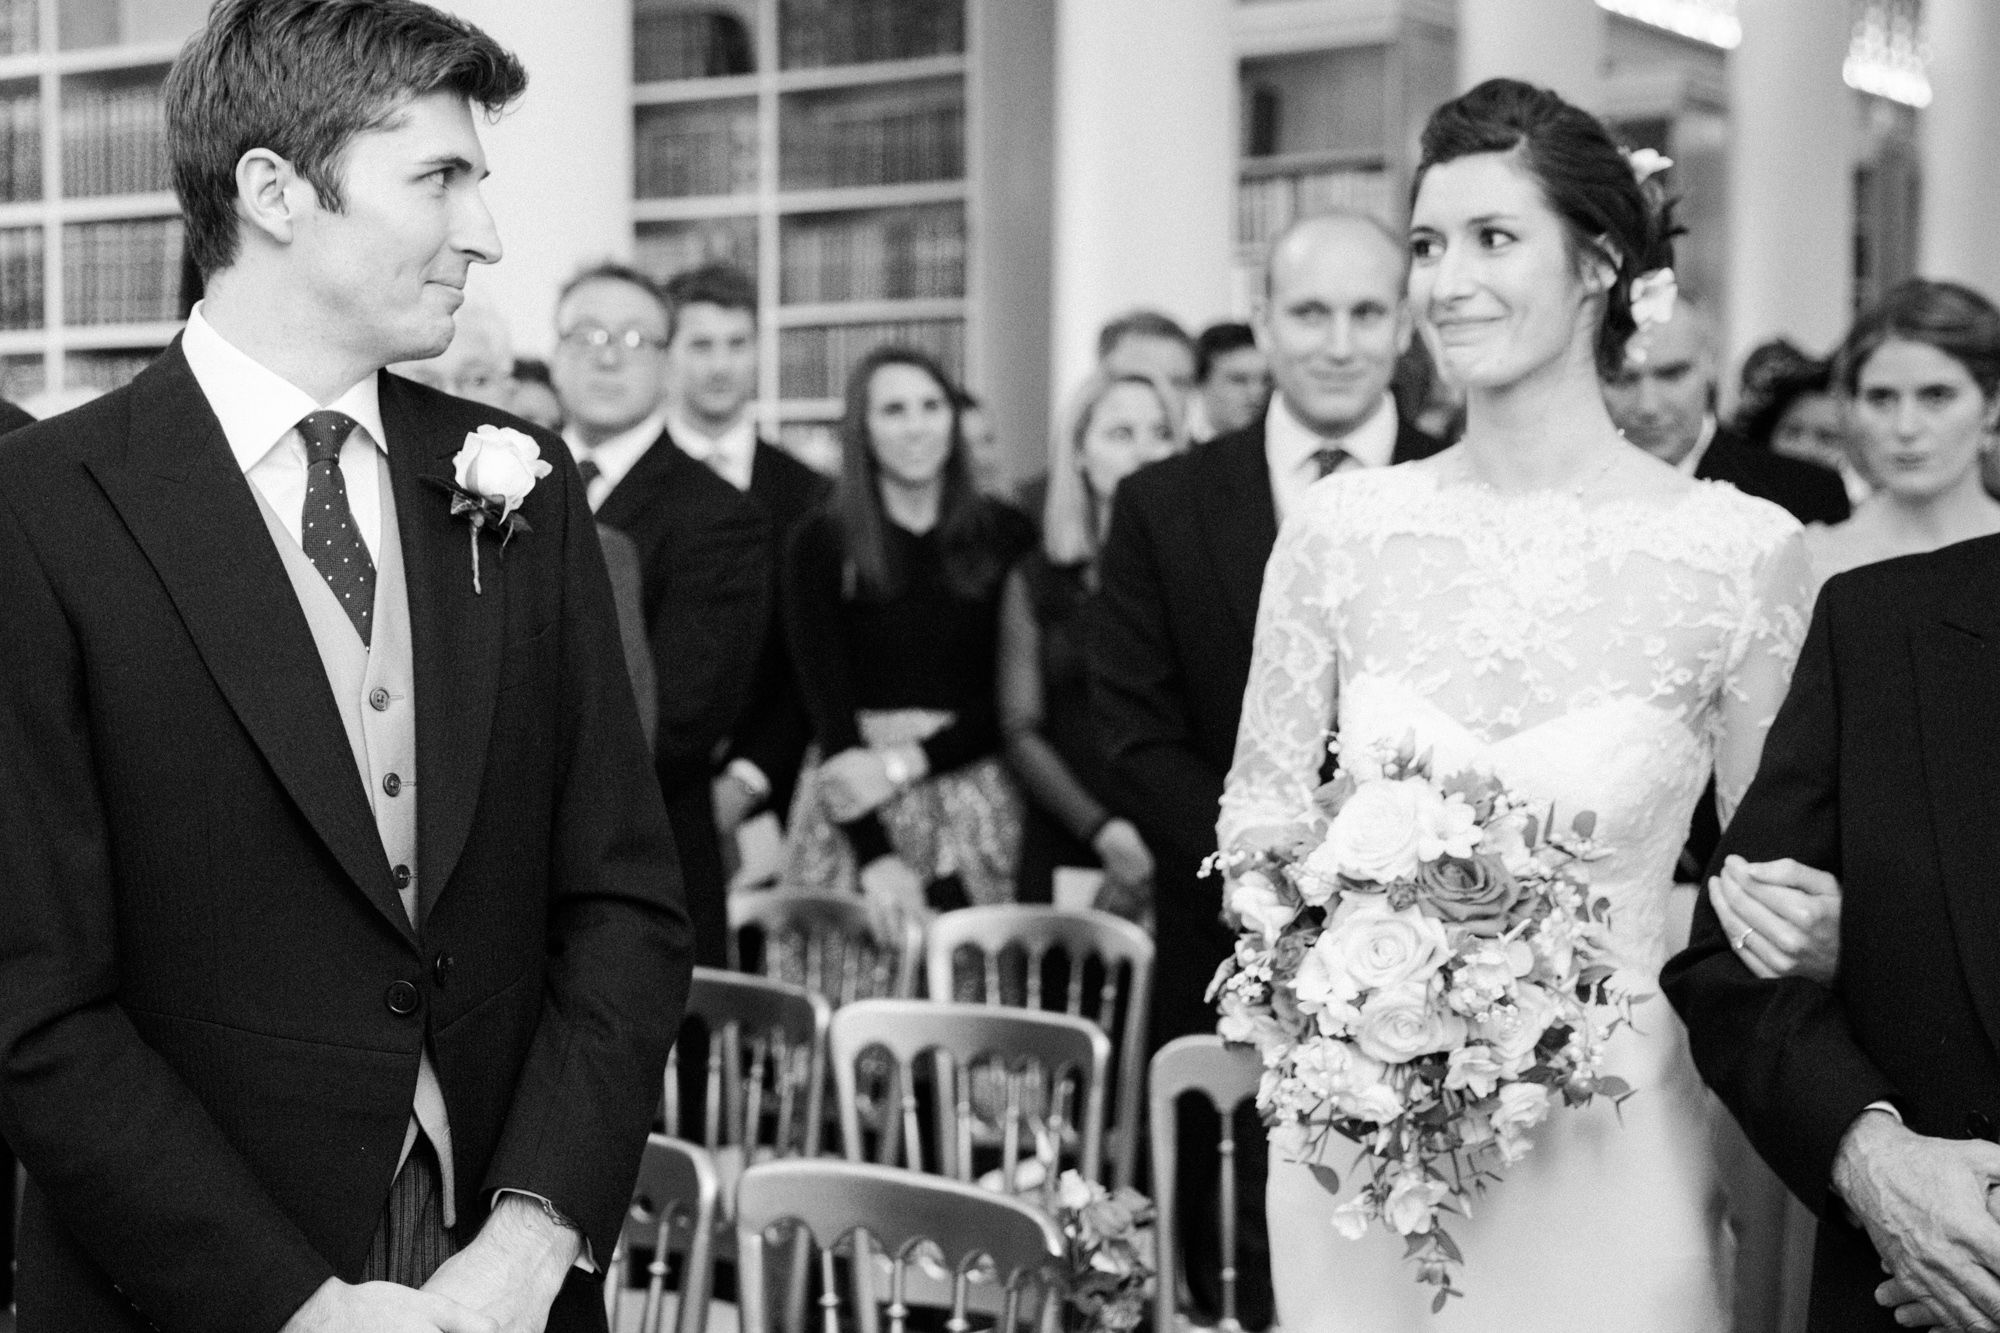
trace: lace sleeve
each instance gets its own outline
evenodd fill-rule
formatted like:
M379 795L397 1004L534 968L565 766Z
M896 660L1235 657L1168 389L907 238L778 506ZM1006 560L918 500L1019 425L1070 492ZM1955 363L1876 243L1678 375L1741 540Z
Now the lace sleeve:
M1800 532L1795 527L1765 549L1745 581L1737 630L1733 636L1717 714L1716 775L1719 813L1725 828L1756 772L1766 734L1788 690L1810 612L1813 582L1810 564Z
M1218 825L1218 847L1239 845L1250 832L1294 826L1313 817L1312 802L1333 722L1337 680L1336 621L1330 613L1340 581L1336 567L1342 559L1324 504L1301 512L1283 527L1266 568L1259 606L1252 661L1241 714L1233 763L1227 778Z

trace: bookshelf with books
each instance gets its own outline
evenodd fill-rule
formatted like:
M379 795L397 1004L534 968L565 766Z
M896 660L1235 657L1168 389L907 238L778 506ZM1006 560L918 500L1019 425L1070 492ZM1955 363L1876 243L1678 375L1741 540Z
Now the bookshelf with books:
M1016 308L1031 322L1047 296L997 281L1010 242L987 243L996 230L1016 238L1033 229L994 227L995 213L1038 206L1033 198L990 200L985 187L999 142L990 118L1014 116L1014 102L1049 96L1029 79L1004 77L991 68L992 54L1052 40L1053 0L636 0L634 8L635 252L640 265L659 279L704 260L728 259L754 274L760 291L760 413L767 429L810 461L825 464L847 372L866 350L887 340L909 343L938 356L950 372L984 395L994 375L978 315ZM1046 107L1019 114L1032 134Z

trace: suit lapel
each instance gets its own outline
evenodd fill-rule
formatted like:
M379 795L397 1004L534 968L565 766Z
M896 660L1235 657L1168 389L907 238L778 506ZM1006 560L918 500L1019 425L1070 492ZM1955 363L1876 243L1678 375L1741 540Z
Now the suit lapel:
M409 384L385 374L378 381L408 594L417 713L419 921L445 887L462 853L480 795L497 694L506 601L507 561L520 555L518 547L503 556L498 539L482 534L478 541L481 593L473 589L468 520L451 516L449 496L426 478L449 480L464 437L422 410ZM527 533L516 541L548 540L548 534Z
M1926 781L1933 814L1943 887L1970 989L1990 1036L2000 1040L2000 907L2000 735L2000 580L1991 569L1958 597L1956 609L1942 619L1915 627L1912 640Z
M352 881L406 937L411 933L316 645L247 482L176 343L132 384L131 433L125 464L91 463L91 470L155 570L217 686L289 795Z
M622 530L629 530L645 509L651 489L665 482L679 459L694 462L674 444L669 433L663 431L636 461L626 474L608 494L596 513L597 521Z
M1203 445L1193 459L1200 489L1197 509L1229 607L1245 636L1253 633L1265 566L1276 539L1278 525L1264 449L1264 434L1259 425Z

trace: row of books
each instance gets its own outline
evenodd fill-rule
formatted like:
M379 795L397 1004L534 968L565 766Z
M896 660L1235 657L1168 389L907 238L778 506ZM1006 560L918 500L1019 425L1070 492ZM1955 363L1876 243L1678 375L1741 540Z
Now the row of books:
M779 337L779 394L785 399L822 399L842 396L850 370L868 351L885 344L911 347L934 356L955 379L961 377L964 358L964 325L959 320L922 320L848 324L784 329Z
M743 18L725 7L699 8L680 3L640 2L634 13L634 77L637 82L741 75L754 72L754 34Z
M781 0L779 12L781 64L784 69L813 68L961 53L965 48L965 0Z
M39 227L0 229L0 330L41 329L44 325L44 231Z
M111 350L68 353L64 359L64 381L69 388L87 388L108 391L122 387L159 356L159 348L139 350Z
M1239 184L1237 203L1239 241L1245 244L1264 244L1297 218L1335 209L1355 210L1390 220L1397 215L1389 173L1381 170L1322 169L1247 178Z
M965 171L965 112L961 89L953 89L947 97L913 100L910 96L828 99L789 99L781 119L780 178L784 189L813 189L962 179Z
M786 303L962 297L966 288L966 227L963 206L945 205L897 211L787 218L783 224L781 251L781 294Z
M754 275L757 270L758 254L756 218L738 217L675 223L652 223L640 225L635 240L635 261L640 270L662 282L683 271L711 262L726 262Z
M0 202L21 202L37 200L42 197L42 131L39 98L33 94L0 99Z
M151 85L128 88L65 90L61 115L63 189L66 196L77 197L159 192L170 188L161 87Z
M39 0L0 0L0 55L9 55L31 53L39 48Z
M735 101L710 105L649 107L640 110L635 127L635 189L639 198L676 198L753 192L758 187L759 157L757 113L753 102Z
M180 317L180 289L184 228L178 217L70 224L63 229L64 323L72 326L170 321Z

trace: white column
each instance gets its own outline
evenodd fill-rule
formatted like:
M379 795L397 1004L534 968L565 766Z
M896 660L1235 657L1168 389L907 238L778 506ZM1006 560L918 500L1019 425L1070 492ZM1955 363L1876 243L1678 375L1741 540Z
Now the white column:
M2000 57L2000 5L1991 0L1928 0L1926 10L1933 103L1920 113L1922 193L1919 233L1919 272L1925 277L1961 281L2000 301L2000 245L1995 244L1995 229L2000 223L2000 172L1994 171L1993 149L2000 141L2000 89L1993 74Z
M522 60L530 76L527 94L498 124L479 127L493 174L484 187L501 235L505 255L499 265L476 268L468 290L505 313L522 355L545 355L551 346L554 297L558 286L579 267L609 258L629 259L632 251L632 0L442 0L442 6L482 28Z
M1854 222L1851 135L1855 111L1841 72L1850 39L1848 6L1823 0L1739 0L1743 42L1727 56L1730 111L1728 270L1724 378L1751 346L1781 334L1816 352L1830 348L1844 333L1851 311Z
M1459 84L1461 92L1491 77L1511 77L1549 88L1578 105L1594 110L1601 104L1606 36L1606 14L1593 0L1460 0L1458 11Z
M1052 375L1058 402L1093 364L1095 332L1106 318L1138 305L1160 309L1196 329L1230 311L1235 192L1238 77L1230 24L1233 0L1060 0L1056 20L1056 108Z

